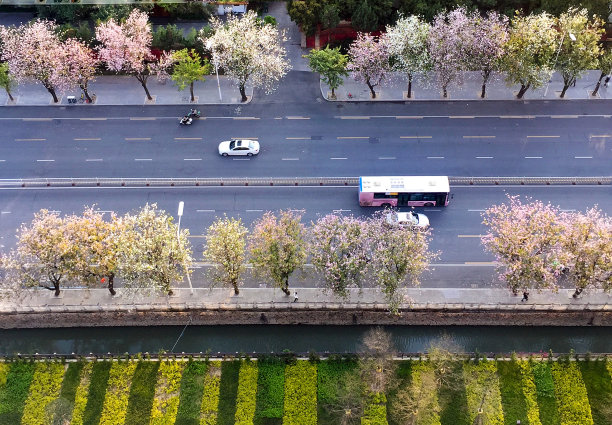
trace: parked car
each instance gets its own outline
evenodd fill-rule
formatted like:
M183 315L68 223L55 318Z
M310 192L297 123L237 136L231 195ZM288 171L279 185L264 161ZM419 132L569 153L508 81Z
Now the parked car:
M236 139L221 142L218 147L219 154L223 156L251 156L259 154L260 146L258 141L252 140L242 139L244 140Z
M390 211L385 216L386 223L391 226L408 227L413 227L421 229L425 229L429 227L429 221L428 217L423 214L413 212L413 211L406 212Z

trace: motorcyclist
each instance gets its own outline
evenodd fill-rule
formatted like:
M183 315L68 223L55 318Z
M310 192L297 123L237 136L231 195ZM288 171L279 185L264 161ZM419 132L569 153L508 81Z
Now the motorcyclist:
M200 117L200 111L199 111L196 109L191 109L188 115L190 117Z
M186 125L191 124L192 120L192 118L190 116L186 115L185 117L184 115L180 121L180 124L182 124Z

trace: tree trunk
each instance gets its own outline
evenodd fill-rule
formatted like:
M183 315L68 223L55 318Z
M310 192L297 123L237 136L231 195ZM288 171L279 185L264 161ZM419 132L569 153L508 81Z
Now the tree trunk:
M413 80L412 74L409 74L408 77L407 97L408 98L410 99L412 96L412 78Z
M114 274L112 274L108 276L108 289L112 296L116 295L116 291L114 289Z
M448 96L447 90L447 86L445 84L442 88L443 92L443 98L447 98Z
M601 84L601 81L605 76L606 75L603 71L600 75L600 76L592 93L591 92L591 96L595 97L597 94Z
M485 69L481 74L483 78L483 80L481 88L481 98L484 99L486 95L486 85L492 71L491 69Z
M530 85L531 84L523 85L525 84L521 84L521 87L518 93L517 94L517 99L522 99L527 90L529 89Z
M288 288L289 283L288 282L288 276L287 276L283 279L284 281L282 287L281 285L281 290L284 292L286 296L288 296L290 295L290 291Z
M374 85L373 87L368 79L366 82L366 83L371 93L371 98L374 99L376 98L376 94L374 89Z
M234 295L239 295L239 288L237 282L233 282L232 284L234 291Z
M241 102L246 102L248 99L246 95L245 89L245 85L244 84L240 84L239 86L239 90L241 95Z
M5 89L8 96L11 102L15 100L14 99L9 89Z
M562 90L560 94L560 98L564 98L566 92L569 87L570 87L571 83L567 84L565 82Z
M54 103L58 103L59 101L56 94L55 89L51 86L49 86L45 85L45 87L52 96L53 100Z
M331 87L331 98L335 98L335 91L334 87Z
M58 279L53 279L52 283L53 283L54 296L56 296L56 297L60 295L60 280Z
M144 75L137 75L136 77L139 82L140 82L142 86L145 91L147 98L149 101L153 100L153 99L148 89L147 84L146 86L148 76Z
M190 88L191 102L195 102L194 91L194 83L193 80L190 84Z
M88 92L88 88L87 83L83 83L85 84L81 84L80 87L82 90L88 103L92 103L92 99L89 94Z

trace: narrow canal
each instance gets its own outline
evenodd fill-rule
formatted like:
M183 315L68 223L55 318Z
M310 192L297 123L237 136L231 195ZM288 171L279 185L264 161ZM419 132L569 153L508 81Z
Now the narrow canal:
M212 356L219 352L226 353L280 352L287 350L302 353L310 351L340 353L357 351L363 334L368 330L368 326L246 326L186 326L78 328L30 329L0 330L0 353L9 355L17 353L63 354L114 353L128 353L169 351L190 353L209 352ZM422 326L388 326L383 327L392 334L399 352L410 353L426 351L431 344L441 340L451 340L453 345L466 352L495 353L537 353L552 350L556 352L568 352L572 349L579 353L612 353L612 327L508 327L486 326L477 327L459 326L444 327Z

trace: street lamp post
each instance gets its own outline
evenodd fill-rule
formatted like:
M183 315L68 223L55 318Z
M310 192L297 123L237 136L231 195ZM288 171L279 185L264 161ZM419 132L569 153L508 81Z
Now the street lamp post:
M178 215L177 234L177 241L180 245L180 230L181 218L183 214L184 206L184 202L180 201L178 206L178 210L177 215ZM190 294L193 295L193 290L192 283L190 278L189 271L186 264L184 266L190 290Z
M220 101L222 102L222 94L221 92L219 79L218 68L217 58L213 54L215 69L217 83L219 96Z
M560 43L558 47L553 65L553 74L555 69L558 58L565 36L566 32L563 32L563 35ZM551 77L547 83L543 97L546 97L548 91L549 85L552 79L552 74ZM570 32L568 32L570 40L573 42L577 40L574 34Z

